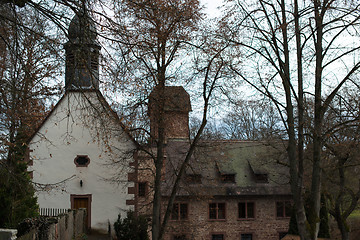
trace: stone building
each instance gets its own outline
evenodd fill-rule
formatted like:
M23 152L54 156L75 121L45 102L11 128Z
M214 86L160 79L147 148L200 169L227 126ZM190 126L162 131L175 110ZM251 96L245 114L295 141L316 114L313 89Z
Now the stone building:
M136 145L120 121L117 115L112 110L99 90L99 56L100 46L97 41L96 30L92 19L83 13L78 13L70 23L68 31L69 41L65 44L66 56L65 93L30 140L29 145L29 170L33 178L40 209L46 215L72 208L87 208L87 227L96 230L107 232L110 226L117 218L118 214L125 218L127 210L134 210L134 182L128 180L134 175L131 166Z
M263 142L239 141L219 141L204 141L200 142L188 166L177 195L166 231L165 240L182 240L186 239L207 240L232 240L236 239L247 240L278 240L287 233L291 209L291 197L289 184L288 171L280 162L285 162L284 147L281 143L270 144ZM170 195L175 176L178 171L180 163L184 159L189 147L189 111L191 111L190 97L182 87L165 87L165 119L166 145L162 183L162 199L166 202ZM138 174L136 204L136 208L140 214L151 214L152 176L152 164L146 154L138 153ZM156 137L157 123L154 113L156 108L156 88L149 98L149 112L151 123L151 134ZM163 212L167 208L164 203Z

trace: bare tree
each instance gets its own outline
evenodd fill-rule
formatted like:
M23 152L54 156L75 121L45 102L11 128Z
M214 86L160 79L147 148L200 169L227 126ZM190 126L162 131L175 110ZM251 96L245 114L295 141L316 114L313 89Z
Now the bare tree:
M240 99L234 103L231 109L223 119L223 130L226 134L227 138L231 139L252 140L271 140L280 139L283 132L281 120L276 109L272 105L267 99L263 100L246 100Z
M155 145L155 152L150 152L147 146L142 149L153 160L154 170L154 196L152 206L152 239L162 239L166 230L167 223L171 214L174 200L176 196L181 178L194 151L195 146L205 126L211 96L217 85L217 81L221 76L220 71L226 63L222 56L223 48L217 44L210 45L206 40L206 44L202 45L207 36L196 35L202 15L199 0L183 0L179 1L165 0L158 1L115 1L116 17L116 22L112 22L111 28L116 30L114 34L114 42L118 44L117 51L121 54L118 63L120 67L117 72L124 90L128 90L131 95L135 95L136 102L133 106L139 106L147 102L150 91L156 89L156 104L157 108L152 110L155 117L157 128L155 132L149 133L147 129L135 128L146 134ZM173 184L171 188L171 195L165 206L165 215L161 215L161 206L164 201L162 197L161 178L164 165L164 158L166 134L165 127L165 105L168 100L165 92L167 86L176 83L184 83L185 81L179 80L180 76L179 72L185 69L189 72L197 72L196 79L203 79L198 84L203 105L202 120L196 135L188 146L187 153L180 164ZM192 52L197 52L194 68L189 64L194 58Z
M23 138L19 144L24 144L29 136L34 132L34 128L41 122L46 112L45 100L49 100L48 97L56 93L57 87L57 83L55 78L59 73L59 61L55 58L58 45L48 37L46 42L42 36L47 31L46 20L33 11L31 12L24 9L17 12L12 12L11 16L17 19L13 21L3 21L2 45L4 46L4 55L2 59L1 77L1 106L3 119L2 124L3 133L7 133L8 137L2 140L13 143L19 130L22 129ZM11 158L11 152L7 158ZM32 20L36 17L36 21Z
M359 138L360 124L358 88L346 89L345 87L336 98L330 108L325 117L325 125L327 130L326 135L327 137L324 144L325 148L324 157L326 161L324 165L324 174L323 179L324 191L329 201L329 213L335 218L343 240L349 240L350 227L348 224L347 219L356 208L360 197L360 180L358 177L358 172L360 168L360 156L358 152L353 150L359 148L360 144Z
M207 125L206 126L203 131L201 138L203 140L215 140L226 139L226 137L223 130L223 126L221 126L221 121L219 124L215 121L208 121ZM201 119L194 117L190 119L190 138L194 138L201 124Z
M287 150L290 168L291 186L299 232L301 239L316 239L319 227L319 220L322 162L322 148L324 144L324 116L335 96L346 82L355 82L353 77L358 71L360 63L350 57L358 54L359 48L357 27L359 23L359 4L353 0L344 2L328 0L318 1L261 1L246 3L239 1L228 1L231 7L223 21L224 25L223 31L226 38L234 43L234 49L239 49L244 58L241 64L234 58L232 69L239 79L249 84L273 102L281 115L282 120L287 133ZM311 200L309 215L305 214L303 194L304 188L304 156L305 142L304 129L305 119L309 119L311 128L310 132L312 148L312 155L310 196ZM306 118L305 105L305 95L312 96L314 110Z
M57 51L54 43L49 37L46 42L43 37L48 29L45 19L35 11L25 8L17 9L8 4L0 5L1 16L0 39L1 54L0 59L0 119L1 144L0 167L1 175L0 184L1 192L6 193L1 195L2 210L0 225L14 227L22 218L33 216L36 212L37 206L33 188L30 183L24 160L26 153L26 146L28 139L46 115L48 109L45 102L55 92L56 88L50 86L57 82L53 79L58 73L59 63L54 57Z

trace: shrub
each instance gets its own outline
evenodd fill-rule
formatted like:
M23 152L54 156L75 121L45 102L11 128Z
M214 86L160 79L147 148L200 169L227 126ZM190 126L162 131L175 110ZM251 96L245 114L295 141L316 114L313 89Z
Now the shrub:
M149 240L147 231L148 225L146 218L143 216L136 216L134 212L130 211L129 211L126 218L125 219L121 219L121 215L119 213L117 221L114 223L114 227L116 234L117 238L123 240Z

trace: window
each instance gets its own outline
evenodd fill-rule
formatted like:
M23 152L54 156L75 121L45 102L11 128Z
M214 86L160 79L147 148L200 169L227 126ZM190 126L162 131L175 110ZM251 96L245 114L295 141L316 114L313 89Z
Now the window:
M90 161L89 157L86 155L78 155L74 160L75 165L78 167L87 167L89 165Z
M188 204L186 203L174 203L173 206L171 218L173 220L186 220L188 217Z
M235 183L235 174L222 174L221 177L221 181L224 183Z
M255 174L255 181L258 183L268 183L268 175L266 174Z
M212 240L224 240L224 235L222 234L212 234Z
M247 233L245 234L241 234L241 240L252 240L253 238L252 239L252 234Z
M184 234L182 235L175 235L173 236L173 240L187 240L186 235Z
M201 174L190 174L186 176L186 181L191 184L200 184L202 182L201 178Z
M138 184L138 196L141 197L145 197L146 195L146 191L147 183L145 182L141 182L139 183Z
M280 202L276 202L276 216L280 218L285 217L291 217L291 213L292 209L291 202L289 201L282 201Z
M209 219L225 219L225 203L210 203L209 206Z
M238 218L243 219L251 218L255 218L255 206L254 202L242 202L238 203Z

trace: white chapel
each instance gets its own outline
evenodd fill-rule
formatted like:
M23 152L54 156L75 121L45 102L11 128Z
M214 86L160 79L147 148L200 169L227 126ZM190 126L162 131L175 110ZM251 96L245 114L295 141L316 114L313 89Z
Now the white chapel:
M134 196L135 188L133 175L134 155L136 145L120 121L116 113L112 110L99 90L99 56L100 46L97 41L97 35L95 25L91 18L85 13L78 13L70 23L68 31L69 40L65 45L66 56L65 93L30 140L29 147L30 163L28 169L32 175L40 209L53 209L86 208L88 213L87 220L87 228L107 232L120 213L124 218L127 211L134 210Z

